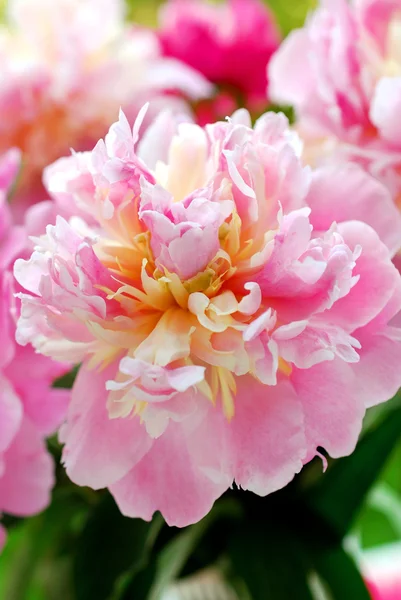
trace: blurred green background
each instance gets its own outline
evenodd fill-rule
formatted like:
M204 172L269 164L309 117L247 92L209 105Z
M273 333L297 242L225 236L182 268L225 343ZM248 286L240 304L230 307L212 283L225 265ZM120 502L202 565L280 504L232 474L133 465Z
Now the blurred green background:
M306 14L316 4L316 0L269 0L269 2L265 1L275 13L277 20L283 33L286 34L295 27L302 25ZM156 25L157 21L157 11L162 2L161 0L126 0L128 5L128 18L134 21L145 25L152 26ZM7 0L0 0L0 14L4 11L7 4ZM209 0L217 2L220 0Z
M302 24L308 11L316 4L316 0L270 0L264 4L268 4L275 14L280 27L285 35L292 29ZM157 9L162 4L161 0L127 0L129 7L129 15L132 20L152 26L156 23L157 17ZM220 0L213 0L217 2Z

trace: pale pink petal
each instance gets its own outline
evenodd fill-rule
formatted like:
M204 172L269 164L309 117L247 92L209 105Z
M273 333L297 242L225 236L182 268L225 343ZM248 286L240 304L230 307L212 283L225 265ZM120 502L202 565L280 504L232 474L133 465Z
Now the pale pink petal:
M329 228L334 221L338 222L353 220L364 221L376 230L382 240L389 248L392 253L398 250L401 244L401 214L394 204L388 190L379 182L368 174L360 167L351 163L342 164L336 164L318 169L313 174L310 188L306 201L312 210L310 220L315 230L323 231Z
M54 482L54 469L52 460L46 449L44 442L34 426L25 418L15 438L13 443L7 451L5 457L6 468L0 479L0 510L20 516L27 516L43 510L50 501L50 492Z
M356 336L361 344L362 348L360 352L360 362L352 366L355 374L358 379L360 391L363 396L366 408L370 407L386 401L393 397L401 386L401 371L399 368L399 360L401 349L401 339L397 330L388 327L381 332L373 333L356 332Z
M278 52L271 59L268 70L270 85L270 95L273 101L283 104L302 104L308 96L313 85L313 75L308 65L309 56L312 50L307 32L302 30L297 30L290 33L288 37L283 42Z
M372 122L379 130L382 137L390 143L395 145L398 149L401 148L401 124L399 118L401 107L401 77L383 77L376 86L375 94L372 100L370 115Z
M347 364L338 359L328 362L322 363L307 370L294 369L291 376L291 381L296 391L298 399L302 406L303 413L307 452L306 462L314 457L319 446L325 449L334 458L350 454L355 448L362 426L362 422L365 412L364 394L355 376L352 365Z
M72 369L70 365L53 362L52 360L35 353L30 346L24 347L18 346L14 360L8 365L4 372L13 385L23 404L24 412L41 433L45 435L53 434L64 419L70 397L70 390L52 388L53 381Z
M274 332L273 337L277 344L280 356L286 361L293 364L298 368L307 369L318 363L332 360L337 356L346 362L355 363L359 361L359 355L356 349L360 348L359 340L351 336L339 327L332 326L323 320L319 323L318 319L281 326ZM297 325L301 325L301 331Z
M361 222L354 221L339 225L339 230L350 248L354 248L363 240L362 252L356 263L352 276L360 278L346 296L338 300L332 308L330 318L333 323L343 324L347 329L352 322L354 329L366 325L381 312L391 298L398 282L399 274L390 259L390 254L373 229Z
M171 423L162 437L155 441L152 448L140 462L121 480L109 487L123 515L134 517L139 517L150 521L155 511L160 511L167 523L171 526L184 527L199 520L209 512L214 502L226 489L226 483L215 483L201 471L196 463L192 459L185 434L179 425Z
M233 451L235 456L234 469L234 477L237 484L244 489L252 491L263 496L280 489L290 482L301 469L305 456L305 445L304 422L302 406L290 384L283 382L274 387L261 385L248 377L239 377L237 381L238 390L235 405L235 415L231 423L226 425L228 435L232 437ZM283 436L286 441L282 444Z
M1 374L0 377L1 386L0 397L0 452L4 452L12 442L20 426L23 415L23 407L21 401L9 380Z
M130 470L150 449L152 442L139 418L127 419L110 419L107 410L107 400L106 381L113 378L118 368L117 362L100 372L92 371L84 364L81 368L74 385L66 423L60 430L60 439L65 445L62 458L68 474L74 483L90 486L96 489L105 487L124 477Z

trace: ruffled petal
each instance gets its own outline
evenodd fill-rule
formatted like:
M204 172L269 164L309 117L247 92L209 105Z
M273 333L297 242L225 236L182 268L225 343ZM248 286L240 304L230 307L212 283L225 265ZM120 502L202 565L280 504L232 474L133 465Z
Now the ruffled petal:
M123 479L109 487L123 515L131 517L139 517L149 521L156 510L160 511L168 524L172 526L184 527L200 520L210 511L214 502L227 488L225 482L214 483L207 475L201 471L191 456L186 436L182 427L178 424L170 423L162 437L156 440L152 448L139 464L132 469Z
M118 363L114 363L100 372L89 370L86 364L82 365L74 385L66 423L60 430L60 440L65 443L63 458L69 477L78 485L89 486L95 489L106 487L124 477L137 462L141 460L152 445L152 439L147 435L145 427L141 423L139 418L110 419L107 409L107 400L106 381L113 379L118 367Z
M264 386L252 378L240 376L237 380L237 392L235 402L235 415L231 423L227 424L235 455L234 472L235 481L242 488L264 496L287 485L301 469L306 455L306 449L302 405L289 382L281 382L276 386Z
M357 220L367 223L373 228L392 253L399 249L401 242L401 214L393 202L391 195L384 185L368 174L360 167L351 163L332 165L319 169L313 173L310 190L306 200L312 211L310 219L315 231L324 231L330 228L333 221L338 222Z
M362 427L362 423L365 412L364 394L354 373L353 366L347 364L338 359L316 365L307 370L293 369L291 379L302 407L303 414L307 449L306 462L314 457L319 446L324 448L332 457L336 458L350 454L354 450Z

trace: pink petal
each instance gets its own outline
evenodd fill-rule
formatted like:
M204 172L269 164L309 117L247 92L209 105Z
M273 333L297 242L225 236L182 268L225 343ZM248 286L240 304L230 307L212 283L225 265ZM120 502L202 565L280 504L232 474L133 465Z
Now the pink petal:
M401 145L401 125L399 117L401 106L401 77L383 77L377 84L370 110L370 115L372 122L379 130L382 137L399 149Z
M137 462L144 456L151 446L152 442L139 418L110 419L106 407L107 400L106 381L114 378L118 366L118 362L100 371L89 370L84 363L81 367L73 388L66 424L60 430L60 440L65 443L63 459L68 474L74 483L96 489L105 487L124 477Z
M271 59L268 70L270 85L269 89L272 100L279 103L286 104L302 104L306 99L313 84L313 74L308 63L309 56L312 50L307 31L303 30L297 30L292 32L283 42L278 52Z
M180 424L170 423L166 432L154 442L152 449L148 453L124 478L109 488L124 515L132 517L139 517L149 521L156 510L160 510L167 523L171 526L183 527L198 521L210 511L214 502L226 489L226 483L214 483L201 471L193 460L188 448L188 441Z
M0 511L8 512L15 515L22 516L31 515L44 509L50 501L50 492L54 483L53 464L51 457L47 452L45 444L34 426L30 423L28 419L24 419L21 427L5 456L5 471L0 480Z
M401 339L398 330L392 330L392 328L387 328L382 332L372 333L356 332L356 335L362 346L359 363L352 366L355 374L358 379L360 391L363 396L364 401L367 408L386 401L393 397L401 386L401 370L399 367L399 361L401 353Z
M31 346L22 347L17 345L15 358L4 371L7 376L12 383L23 404L24 412L41 433L45 435L52 435L60 425L65 416L71 393L70 390L51 388L53 381L70 370L71 366L57 363L48 358L35 353ZM21 368L25 369L22 377Z
M23 415L23 409L22 404L11 384L3 375L0 375L0 452L4 452L11 443L19 428Z
M365 325L371 320L378 315L392 297L395 288L398 283L399 275L391 261L389 252L373 229L363 223L354 221L339 225L339 231L348 245L352 249L361 244L363 249L361 255L356 262L356 266L353 271L353 276L359 276L359 279L347 295L336 302L330 312L330 318L333 323L342 324L347 330L352 324L354 329Z
M306 462L314 457L318 446L323 447L332 457L336 458L350 454L354 449L360 433L365 412L364 394L354 373L353 366L349 365L338 359L328 362L324 362L307 370L293 369L291 379L296 391L303 410L307 450Z
M226 424L232 443L232 450L235 457L234 475L236 483L243 488L263 496L273 492L287 485L301 469L305 456L305 442L302 406L290 384L283 382L273 387L263 385L251 378L245 376L237 378L237 394L235 400L235 415L232 422Z
M311 207L312 211L310 219L315 230L322 231L329 229L333 221L339 222L357 220L365 222L375 230L391 252L395 252L401 246L401 215L398 209L394 204L389 191L378 181L365 172L362 168L351 163L331 165L317 170L313 173L310 190L306 199L307 204Z

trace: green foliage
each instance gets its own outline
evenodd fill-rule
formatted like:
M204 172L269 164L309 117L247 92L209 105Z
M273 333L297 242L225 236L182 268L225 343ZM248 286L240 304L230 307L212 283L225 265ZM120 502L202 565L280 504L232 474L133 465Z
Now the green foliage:
M76 600L106 600L111 597L120 576L124 574L128 569L135 571L141 569L147 553L164 521L159 517L155 518L151 524L139 519L130 519L122 516L113 499L106 493L101 500L92 512L82 532L77 541L74 557L74 580Z
M334 528L340 539L348 532L358 511L360 510L367 493L372 487L382 470L391 451L395 448L400 437L401 427L401 408L388 414L383 421L368 431L359 444L356 451L350 456L339 460L333 465L325 477L320 478L316 485L309 490L309 501L314 510L319 514Z
M352 558L345 552L341 546L332 548L320 549L314 554L314 563L315 569L330 591L330 594L333 600L370 600L370 595L367 590L361 575L356 566Z
M60 377L53 382L53 387L55 388L59 388L70 389L72 388L80 366L76 366L70 371L64 375Z
M72 558L75 539L91 507L87 499L80 489L71 487L59 488L54 492L52 504L44 513L32 519L15 523L10 525L8 542L0 558L0 600L71 600L75 600L71 587L72 575Z
M259 519L251 523L245 522L240 525L232 536L229 553L235 580L243 580L253 600L274 600L280 598L280 600L314 600L308 586L307 577L312 565L308 555L306 555L298 537L291 532L284 521L270 517L264 521Z

